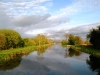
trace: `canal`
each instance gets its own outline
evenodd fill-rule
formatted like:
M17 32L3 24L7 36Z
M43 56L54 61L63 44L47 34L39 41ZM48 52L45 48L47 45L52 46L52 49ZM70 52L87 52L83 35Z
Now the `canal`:
M0 75L99 75L100 73L100 65L99 67L100 62L100 58L94 56L90 54L85 53L80 51L69 50L68 48L64 47L63 48L60 44L56 44L52 46L47 48L48 49L42 50L43 49L37 50L35 51L30 53L30 54L17 58L3 64L0 64Z

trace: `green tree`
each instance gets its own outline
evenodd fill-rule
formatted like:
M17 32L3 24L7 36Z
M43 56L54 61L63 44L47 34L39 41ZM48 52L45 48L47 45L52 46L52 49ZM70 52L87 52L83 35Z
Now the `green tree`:
M0 50L4 49L4 48L6 45L6 39L4 34L0 33Z
M47 39L47 44L53 44L54 43L52 39Z
M46 44L47 40L47 38L43 35L39 34L36 36L36 41L38 46L39 45Z
M24 46L28 46L29 38L23 38L24 44Z
M83 42L81 37L79 36L75 36L75 45L81 45Z
M70 34L69 33L68 44L71 45L75 45L75 39L74 35Z
M1 29L0 32L1 33L5 35L6 40L6 44L5 49L14 48L18 47L19 42L20 44L21 38L21 37L19 33L14 30L8 29Z
M90 30L91 31L87 34L87 38L93 46L95 48L100 49L100 26L98 26L97 29L94 29L94 28Z
M53 43L53 41L52 40L47 38L45 35L39 34L35 37L35 39L36 45L40 45Z
M61 43L63 45L67 45L67 41L66 40L62 40Z

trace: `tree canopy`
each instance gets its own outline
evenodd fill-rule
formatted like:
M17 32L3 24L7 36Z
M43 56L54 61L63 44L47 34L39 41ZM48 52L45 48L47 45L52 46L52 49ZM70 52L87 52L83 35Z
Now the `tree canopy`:
M83 42L82 38L79 36L75 36L72 34L66 34L65 37L66 35L66 39L69 45L81 45Z
M36 46L46 44L50 44L54 42L52 40L47 38L45 35L39 34L35 37L33 38L21 38L20 34L16 31L11 29L0 29L0 50L3 50L7 49L20 47L31 46Z
M73 45L75 45L75 39L74 35L70 34L69 33L68 44Z
M6 38L4 34L0 33L0 50L4 49L4 48L6 45L5 46L6 42Z
M0 31L1 34L0 34L0 37L2 37L0 38L2 42L1 43L2 43L2 45L0 45L0 46L5 47L3 49L16 48L20 42L21 40L21 37L20 34L14 30L11 30L11 29L2 29ZM1 38L2 38L2 39Z
M92 44L94 48L100 49L100 26L98 26L95 30L94 28L90 30L90 31L87 35L87 40L88 38L91 44Z

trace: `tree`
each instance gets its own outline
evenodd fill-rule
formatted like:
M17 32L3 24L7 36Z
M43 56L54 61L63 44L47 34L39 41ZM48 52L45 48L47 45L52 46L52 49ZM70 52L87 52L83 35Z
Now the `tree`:
M47 44L51 44L54 43L52 39L47 39Z
M81 37L79 36L75 36L75 45L81 45L82 43L83 42Z
M1 29L0 32L1 33L5 35L6 40L6 44L5 49L14 48L18 47L19 42L20 44L21 38L21 37L19 33L14 30L8 29Z
M29 38L24 38L22 39L24 42L24 46L28 46Z
M74 36L75 35L69 34L68 43L70 45L75 45L75 40Z
M62 40L61 43L63 45L67 45L67 41L66 40Z
M36 37L37 46L38 45L47 44L48 43L47 39L44 35L40 34L39 33Z
M4 49L4 48L6 44L6 39L4 34L0 33L0 50Z
M91 31L87 34L87 38L93 46L95 48L100 49L100 26L98 26L97 29L94 29L94 28L90 30Z

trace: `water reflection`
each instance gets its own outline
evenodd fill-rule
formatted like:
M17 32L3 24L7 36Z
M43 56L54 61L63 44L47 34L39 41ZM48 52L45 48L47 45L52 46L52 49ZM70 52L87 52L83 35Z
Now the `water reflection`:
M0 60L0 70L10 70L16 67L18 67L22 59L20 58L22 57L14 57L13 59L7 60L3 60L5 59Z
M69 57L78 56L79 56L83 53L81 51L70 48L68 49L66 49L65 54L65 58Z
M0 70L10 70L15 68L19 66L21 62L22 58L22 55L23 54L16 54L14 55L10 56L12 55L8 55L5 59L5 57L1 59L0 60ZM48 47L49 46L42 46L40 47L39 45L37 52L37 59L39 60L43 60L43 54ZM24 54L23 55L26 55L30 53L26 53ZM8 56L9 59L7 59Z
M16 56L16 59L12 59L9 61L7 61L1 65L0 63L0 74L1 75L96 75L96 72L92 72L88 67L89 64L91 68L94 67L92 62L95 62L96 64L95 59L97 60L95 57L93 60L93 56L91 57L90 55L90 59L86 60L89 56L89 54L84 53L80 51L72 49L68 49L58 44L56 44L53 46L48 48L48 46L38 47L39 48L35 51L26 56L24 56L17 58ZM99 71L100 68L98 67L99 68L95 67L97 68L93 68L93 71L98 71L98 74L100 74ZM98 66L100 62L99 60L98 64ZM86 63L87 60L88 66ZM0 61L1 64L2 61ZM65 55L65 59L64 57Z
M98 72L98 75L100 75L100 57L97 57L93 55L91 55L90 54L89 59L86 60L87 64L89 65L91 70L94 72Z
M43 54L44 52L45 54L46 49L47 51L48 46L45 46L41 47L43 46L38 46L37 53L37 59L39 60L43 60L44 59Z

